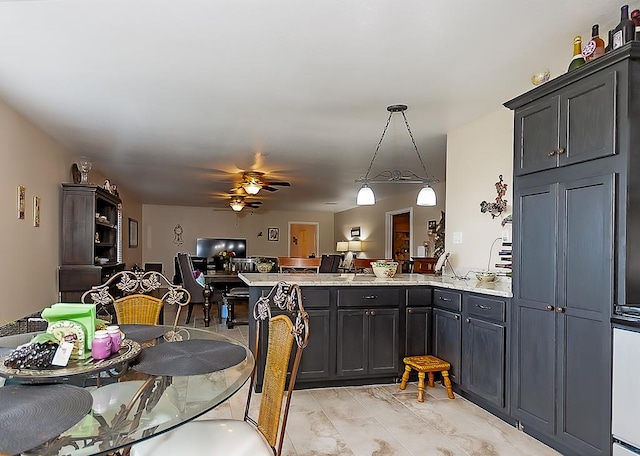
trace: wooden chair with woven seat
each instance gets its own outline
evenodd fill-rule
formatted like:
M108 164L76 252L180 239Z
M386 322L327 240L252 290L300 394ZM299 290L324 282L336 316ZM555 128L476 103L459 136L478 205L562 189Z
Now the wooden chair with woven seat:
M191 296L188 291L180 286L173 285L163 274L153 271L148 272L138 271L120 271L112 276L102 285L94 286L83 294L81 298L82 303L92 302L101 308L105 308L110 305L114 307L118 324L147 324L151 325L158 324L160 314L165 304L177 306L176 316L173 323L174 333L180 317L180 310L190 302ZM165 292L159 298L149 294ZM117 298L113 296L112 292L122 296Z
M263 325L268 327L264 380L257 420L250 416L250 407L257 369L253 371L243 420L222 419L192 422L173 430L133 446L130 456L173 456L177 454L200 455L213 453L228 456L277 456L281 454L291 398L303 349L307 344L309 333L308 313L303 308L300 289L297 285L280 282L265 296L259 298L253 309L253 317L256 321L255 348L256 365L260 364L260 332ZM294 340L296 344L292 367L288 369L290 364ZM272 303L277 307L278 316L271 316Z

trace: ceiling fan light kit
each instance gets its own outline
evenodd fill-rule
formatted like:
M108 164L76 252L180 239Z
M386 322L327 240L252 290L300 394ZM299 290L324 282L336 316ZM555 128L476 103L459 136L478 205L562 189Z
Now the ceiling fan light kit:
M406 105L399 104L386 107L389 115L381 137L377 145L368 167L366 174L354 181L363 184L358 192L356 201L357 205L375 205L375 196L369 184L372 183L419 183L423 185L417 197L416 204L419 206L436 206L436 194L430 184L439 182L437 179L428 177L425 164L419 152L404 111L408 110ZM374 162L386 133L392 117L394 113L400 113L402 116L415 151L424 173L424 178L411 171L387 170L381 172L373 177L369 177Z

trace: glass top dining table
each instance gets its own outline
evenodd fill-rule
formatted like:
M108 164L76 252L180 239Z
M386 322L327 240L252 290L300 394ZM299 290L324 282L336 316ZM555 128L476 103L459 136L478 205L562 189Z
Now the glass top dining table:
M26 454L75 455L96 455L107 454L175 428L213 409L236 393L249 378L254 366L254 357L248 347L238 341L208 330L192 328L179 328L190 340L201 339L225 342L242 347L246 355L242 361L222 370L198 375L147 375L130 368L119 378L110 378L104 371L97 382L95 372L92 376L74 375L49 379L53 382L73 384L89 391L93 399L91 410L75 425L44 445L27 450ZM0 350L6 350L28 342L35 333L0 337ZM32 383L19 378L0 378L0 387L21 383ZM139 344L144 348L167 342L160 337ZM159 333L170 331L171 326L158 326Z

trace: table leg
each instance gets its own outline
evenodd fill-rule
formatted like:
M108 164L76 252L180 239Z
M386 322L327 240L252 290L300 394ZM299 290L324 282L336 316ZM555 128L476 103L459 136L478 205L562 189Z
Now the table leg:
M208 286L204 288L203 292L204 298L203 307L205 327L209 327L210 325L210 309L211 305L210 301L211 295L211 290Z

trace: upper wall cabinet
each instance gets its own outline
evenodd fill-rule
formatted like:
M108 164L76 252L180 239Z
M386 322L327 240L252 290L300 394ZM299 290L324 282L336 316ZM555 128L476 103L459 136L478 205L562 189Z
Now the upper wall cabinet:
M616 88L617 70L613 68L606 72L574 84L571 89L558 94L551 94L530 105L516 113L515 122L516 149L514 170L517 175L521 175L611 155L616 153L614 136L616 123Z

